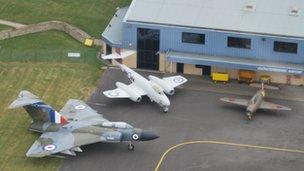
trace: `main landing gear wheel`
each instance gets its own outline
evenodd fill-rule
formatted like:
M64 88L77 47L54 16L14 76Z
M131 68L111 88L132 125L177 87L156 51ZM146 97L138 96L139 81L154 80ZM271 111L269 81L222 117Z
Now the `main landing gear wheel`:
M253 118L253 116L251 115L247 115L248 120L252 120Z
M135 146L132 144L128 144L128 150L130 151L134 151Z

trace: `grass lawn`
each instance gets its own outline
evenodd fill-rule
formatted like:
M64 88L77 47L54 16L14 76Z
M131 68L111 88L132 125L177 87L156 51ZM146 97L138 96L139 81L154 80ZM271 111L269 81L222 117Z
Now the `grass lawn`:
M82 59L87 61L85 62L98 63L96 56L99 50L98 48L92 47L94 48L87 47L80 43L74 40L73 38L66 34L58 31L50 31L42 33L37 33L0 41L0 61L35 61L39 62L43 61L47 62L50 61L61 62L66 61L71 62L74 60L66 57L69 52L77 52L81 53ZM78 59L73 61L79 61Z
M130 4L131 0L79 0L75 1L65 0L25 0L27 1L19 0L0 0L0 19L4 19L22 23L29 24L52 20L59 20L68 22L82 29L91 35L100 38L101 34L113 16L116 10L116 7L122 7ZM79 52L84 53L88 56L96 55L98 50L95 48L88 48L77 42L69 36L64 33L53 31L49 31L44 33L39 33L15 38L8 40L0 41L0 60L8 59L20 61L21 60L44 60L42 61L51 60L59 60L63 59L62 56L66 57L68 52ZM0 25L0 30L8 27Z
M0 23L0 31L3 30L10 29L11 27L5 25L1 25Z
M8 105L16 98L20 90L27 89L43 99L47 103L52 105L55 109L60 110L68 99L71 98L86 100L90 95L93 90L100 75L100 71L98 67L93 65L77 63L31 63L9 62L0 62L0 98L1 96L0 110L0 170L4 171L19 170L36 170L38 171L57 170L62 160L57 158L43 158L39 159L33 158L28 158L24 155L34 141L40 136L27 130L30 122L30 118L26 112L22 109L12 110L7 109Z
M58 170L63 159L51 158L46 158L38 159L25 157L25 153L39 135L28 131L28 126L30 118L23 109L13 110L8 110L7 107L11 101L15 99L21 89L25 89L30 90L58 110L62 107L69 98L73 98L86 100L90 95L95 86L100 75L100 63L96 57L98 50L97 48L90 48L86 47L74 40L69 36L63 33L55 31L40 33L14 38L0 42L0 100L1 98L0 108L0 170ZM81 58L75 59L66 57L68 52L81 52Z
M102 32L116 11L116 7L122 7L126 6L130 4L131 0L76 0L34 0L0 0L0 18L27 24L31 24L45 21L54 20L59 20L63 21L68 22L86 31L91 35L96 37L100 37L101 32Z

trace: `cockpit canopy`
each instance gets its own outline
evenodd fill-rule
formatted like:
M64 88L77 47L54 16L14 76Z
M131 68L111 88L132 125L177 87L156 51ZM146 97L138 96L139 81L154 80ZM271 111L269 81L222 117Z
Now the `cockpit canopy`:
M157 85L155 84L151 87L160 95L164 95L163 89Z
M113 128L124 129L128 128L132 128L132 126L124 122L103 122L102 125L104 127Z

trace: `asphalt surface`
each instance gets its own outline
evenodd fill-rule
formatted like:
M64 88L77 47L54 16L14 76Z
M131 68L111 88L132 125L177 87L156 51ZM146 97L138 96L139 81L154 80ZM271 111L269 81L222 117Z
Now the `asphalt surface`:
M273 99L266 99L266 100L291 107L293 111L283 111L277 112L263 111L259 111L253 121L246 121L244 108L220 102L218 98L225 97L251 98L247 96L232 95L184 89L177 89L176 94L171 97L171 106L170 111L166 114L162 113L157 104L150 102L148 98L144 98L141 103L135 103L127 99L109 99L104 96L101 91L115 88L115 82L119 80L120 82L129 83L125 76L119 70L108 70L104 73L99 85L89 101L89 104L106 118L112 121L125 121L136 127L147 129L156 132L161 138L148 142L141 142L135 143L135 151L131 152L127 150L127 144L105 144L99 143L82 147L84 153L77 153L77 157L67 157L64 162L60 170L62 171L99 170L149 171L154 170L163 153L169 148L177 144L184 142L198 140L212 140L224 142L228 142L284 148L304 150L304 123L303 102L288 101ZM275 151L264 149L247 148L235 146L230 146L211 144L195 144L185 146L178 148L171 152L165 157L160 166L160 170L179 171L187 170L191 171L202 170L299 170L304 170L304 154ZM153 75L162 76L159 74L153 73Z

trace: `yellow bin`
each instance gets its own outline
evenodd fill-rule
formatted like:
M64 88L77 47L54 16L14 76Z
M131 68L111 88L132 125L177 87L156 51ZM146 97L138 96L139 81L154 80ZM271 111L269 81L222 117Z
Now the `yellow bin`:
M91 47L93 44L93 39L88 38L84 40L86 41L83 43L87 46Z
M264 83L269 84L271 83L271 76L267 75L261 75L260 77L260 81Z
M229 75L228 73L220 72L215 72L213 73L212 74L212 79L215 83L218 82L222 82L226 84L229 80Z

